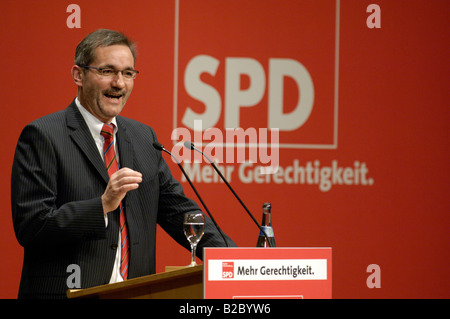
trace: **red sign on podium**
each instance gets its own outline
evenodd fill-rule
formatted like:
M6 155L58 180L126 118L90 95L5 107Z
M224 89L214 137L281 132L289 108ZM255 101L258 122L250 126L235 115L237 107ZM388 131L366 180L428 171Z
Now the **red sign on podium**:
M204 299L304 299L328 299L332 297L332 277L331 273L332 265L331 259L332 255L331 248L204 248Z

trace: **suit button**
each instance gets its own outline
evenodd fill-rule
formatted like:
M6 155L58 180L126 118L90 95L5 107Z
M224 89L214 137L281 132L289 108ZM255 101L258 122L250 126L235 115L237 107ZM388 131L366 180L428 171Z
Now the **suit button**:
M112 244L111 247L111 249L116 250L118 248L118 244Z

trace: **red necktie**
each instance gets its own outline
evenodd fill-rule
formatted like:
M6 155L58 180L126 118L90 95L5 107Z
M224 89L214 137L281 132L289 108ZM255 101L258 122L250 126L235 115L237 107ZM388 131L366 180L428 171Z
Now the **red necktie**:
M118 170L118 163L117 163L114 145L114 136L113 132L114 128L114 124L104 124L100 134L105 138L104 147L104 159L108 174L110 176ZM121 259L120 272L123 279L126 280L128 276L129 252L129 245L127 229L126 224L125 214L123 206L121 201L120 206L120 224L121 246Z

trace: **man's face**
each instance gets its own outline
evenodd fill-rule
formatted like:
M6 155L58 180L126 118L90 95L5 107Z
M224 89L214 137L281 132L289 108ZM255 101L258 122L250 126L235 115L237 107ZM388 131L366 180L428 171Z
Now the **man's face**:
M134 83L134 79L125 79L121 72L111 77L103 76L95 69L89 69L82 72L81 68L74 66L75 72L80 78L78 83L74 76L75 81L80 88L78 96L81 103L86 109L102 122L109 123L116 116L120 113L132 91ZM89 66L100 68L108 67L117 70L134 69L134 58L129 48L124 45L113 45L105 47L98 47L95 51L95 58Z

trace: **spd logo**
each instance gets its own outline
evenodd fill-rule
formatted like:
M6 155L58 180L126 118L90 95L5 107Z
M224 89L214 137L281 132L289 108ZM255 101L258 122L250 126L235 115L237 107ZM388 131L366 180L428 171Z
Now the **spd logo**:
M222 262L222 278L225 279L230 279L234 278L234 262Z
M175 9L174 110L174 128L186 128L194 132L194 121L202 120L202 131L212 128L219 128L225 132L226 128L266 128L270 130L279 130L279 148L319 148L332 149L337 147L339 32L339 1L275 0L246 1L177 0ZM205 140L203 144L214 142Z

